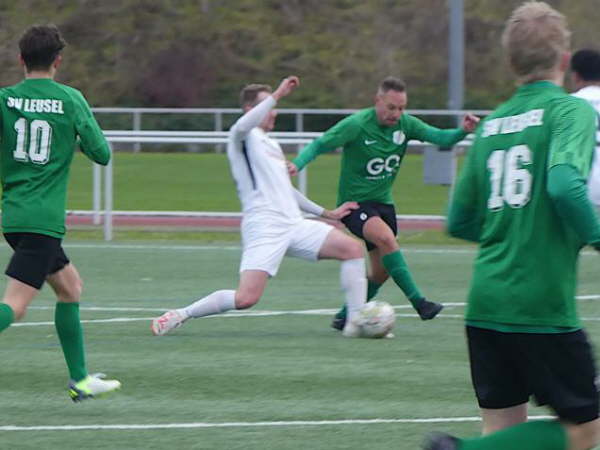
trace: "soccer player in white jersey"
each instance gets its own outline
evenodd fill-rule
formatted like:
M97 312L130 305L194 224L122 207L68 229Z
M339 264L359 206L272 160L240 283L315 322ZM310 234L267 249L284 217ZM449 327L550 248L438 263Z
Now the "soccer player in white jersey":
M269 278L275 276L284 255L315 261L319 259L336 259L341 261L341 285L350 314L344 332L345 337L357 337L358 328L354 321L366 298L366 272L362 246L358 241L329 225L319 221L304 219L300 211L331 219L339 220L357 207L356 203L348 202L331 211L324 209L306 198L292 186L286 166L286 159L278 143L266 134L273 129L277 113L274 108L278 100L292 92L299 84L299 79L293 75L284 79L273 93L268 85L250 84L241 91L240 100L244 115L231 127L227 152L243 211L241 230L243 245L238 290L218 290L184 308L169 311L152 321L151 328L154 335L163 335L180 326L189 319L222 313L229 310L250 308L258 302L263 293Z
M583 49L574 53L571 60L572 79L577 91L573 95L587 100L595 108L600 118L600 51L589 49ZM594 159L588 181L588 193L590 200L596 207L600 214L600 130L597 133L597 145L595 150Z

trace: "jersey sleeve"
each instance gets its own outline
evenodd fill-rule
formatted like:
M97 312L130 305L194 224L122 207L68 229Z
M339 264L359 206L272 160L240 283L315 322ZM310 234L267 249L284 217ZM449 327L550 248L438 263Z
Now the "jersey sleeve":
M292 161L297 167L300 170L322 153L330 152L345 145L356 138L360 131L360 127L355 121L353 116L349 116L339 122L327 131L320 137L304 148L296 158Z
M479 242L483 223L483 219L477 206L479 203L477 173L475 169L476 145L474 145L469 152L452 196L447 215L447 231L451 236L474 242Z
M552 133L548 159L548 170L557 165L564 164L573 166L583 178L588 178L594 152L597 124L597 115L593 108L584 100L570 96L564 98L552 109L551 122Z
M591 245L600 250L600 223L592 205L588 198L585 179L580 174L573 165L565 164L559 164L554 166L548 171L547 191L554 204L556 211L563 221L572 227L583 242Z
M262 101L256 105L237 120L235 124L231 127L230 132L235 140L244 140L248 133L254 128L260 125L260 124L272 108L276 105L276 101L273 96L269 95Z
M83 153L90 159L98 164L105 165L109 162L111 155L110 147L86 100L79 91L74 91L73 98L75 109L75 127L79 140L79 145Z
M407 127L406 127L408 139L415 139L420 141L427 142L443 147L450 147L465 138L468 133L461 128L447 129L441 129L427 124L421 120L413 116L406 114Z

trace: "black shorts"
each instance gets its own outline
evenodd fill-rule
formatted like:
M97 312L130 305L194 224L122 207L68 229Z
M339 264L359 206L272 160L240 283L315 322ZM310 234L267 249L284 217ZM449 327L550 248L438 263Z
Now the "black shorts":
M598 418L599 401L596 383L596 372L592 349L586 335L582 330L560 334L505 333L492 330L466 326L472 380L480 407L488 409L498 409L511 407L527 402L532 394L539 405L547 405L553 409L561 420L577 424L585 423Z
M349 230L355 235L365 241L368 250L370 251L376 248L374 244L365 239L363 235L363 226L368 219L375 216L380 217L391 229L396 237L398 232L397 225L396 214L394 205L375 202L359 202L359 208L353 211L341 220Z
M14 253L5 272L8 276L37 289L41 288L47 276L56 273L67 265L69 261L61 245L61 239L56 238L41 234L33 233L5 233L4 237L14 251Z

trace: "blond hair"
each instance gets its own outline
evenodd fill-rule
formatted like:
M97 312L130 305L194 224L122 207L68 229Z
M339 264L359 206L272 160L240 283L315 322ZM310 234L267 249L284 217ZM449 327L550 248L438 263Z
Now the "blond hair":
M560 62L561 56L568 51L570 44L570 31L568 30L565 17L546 3L538 1L529 1L514 10L506 25L502 38L502 43L507 54L510 66L522 82L527 82L550 78Z

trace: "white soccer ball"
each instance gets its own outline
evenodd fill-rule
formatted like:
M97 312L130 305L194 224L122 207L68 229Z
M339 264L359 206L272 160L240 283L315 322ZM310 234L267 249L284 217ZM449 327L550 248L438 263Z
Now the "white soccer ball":
M358 315L357 322L361 330L362 337L371 338L383 338L391 331L395 323L395 313L393 308L389 303L381 301L372 301L365 304Z

